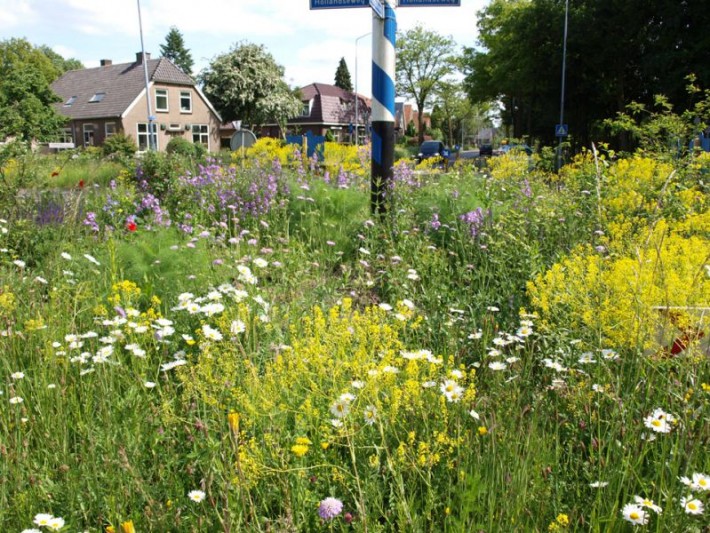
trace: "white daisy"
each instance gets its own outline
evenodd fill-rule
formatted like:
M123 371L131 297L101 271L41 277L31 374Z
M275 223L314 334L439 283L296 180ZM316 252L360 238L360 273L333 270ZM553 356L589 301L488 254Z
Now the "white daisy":
M625 520L629 521L635 525L646 525L648 521L648 514L641 506L634 504L629 503L624 506L622 510L622 514Z

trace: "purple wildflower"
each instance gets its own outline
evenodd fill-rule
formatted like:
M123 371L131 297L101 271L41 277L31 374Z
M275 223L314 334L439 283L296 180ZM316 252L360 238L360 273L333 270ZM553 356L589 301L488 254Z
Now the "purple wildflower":
M432 219L430 223L431 228L436 231L437 230L441 227L441 222L439 221L439 217L437 213L432 214Z
M319 516L324 520L330 520L334 518L339 515L342 511L343 505L342 501L332 497L328 497L321 501L319 505L318 512Z

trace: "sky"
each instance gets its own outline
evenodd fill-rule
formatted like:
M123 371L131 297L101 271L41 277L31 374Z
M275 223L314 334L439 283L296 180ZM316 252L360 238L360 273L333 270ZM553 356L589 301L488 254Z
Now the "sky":
M372 8L361 8L309 10L310 0L140 0L145 50L156 58L171 26L178 27L195 63L193 72L198 73L217 56L228 52L237 44L244 41L263 45L285 69L285 80L291 87L301 87L314 82L332 84L340 57L345 58L354 85L361 94L371 96L371 68L372 36ZM65 58L77 58L87 67L98 67L100 59L111 59L115 63L132 62L141 48L137 0L0 0L0 39L25 38L34 45L47 45ZM401 7L396 9L398 30L405 31L419 24L426 29L453 38L459 48L475 46L477 37L477 12L488 4L488 0L461 0L460 7Z

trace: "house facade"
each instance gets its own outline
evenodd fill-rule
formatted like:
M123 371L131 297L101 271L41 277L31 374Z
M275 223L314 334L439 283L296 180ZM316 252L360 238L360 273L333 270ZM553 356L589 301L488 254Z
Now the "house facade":
M106 139L119 132L131 137L136 141L139 151L147 150L150 145L150 133L143 54L138 52L134 63L113 64L111 60L102 59L100 67L67 72L52 84L52 89L63 100L56 105L58 112L68 118L61 141L72 142L77 146L100 146ZM220 130L221 118L191 77L184 73L167 58L151 59L149 54L145 54L148 73L149 95L153 119L152 124L153 146L162 152L172 138L181 137L191 142L204 144L209 151L218 151L220 147Z
M300 89L302 104L301 113L287 121L287 133L291 135L305 135L309 133L315 136L325 136L329 134L336 142L350 142L355 143L355 135L357 130L361 139L368 135L371 112L371 101L361 95L346 91L336 86L320 83L313 83ZM262 134L274 137L281 135L277 125L268 125L262 129Z

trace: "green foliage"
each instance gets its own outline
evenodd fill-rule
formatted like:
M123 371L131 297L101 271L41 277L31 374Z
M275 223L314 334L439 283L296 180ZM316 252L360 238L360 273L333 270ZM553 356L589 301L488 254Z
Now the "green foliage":
M474 102L502 101L501 119L514 137L533 137L551 145L555 142L553 126L559 121L560 90L565 4L569 6L566 70L565 118L577 148L599 140L601 121L625 109L628 102L635 101L648 107L653 105L654 95L664 94L675 108L681 111L693 106L684 89L684 77L695 72L701 85L710 87L710 70L704 60L706 54L705 27L710 21L710 14L697 2L675 3L671 1L655 2L652 6L644 0L633 0L614 5L594 0L562 2L554 0L519 1L493 0L480 13L478 21L479 41L476 47L467 49L464 56L467 92ZM614 148L631 149L626 137L616 138Z
M282 66L278 65L271 54L261 45L243 42L234 45L230 52L217 56L199 76L205 93L217 109L225 121L242 120L246 124L256 127L270 120L283 125L288 119L297 115L301 108L301 103L290 90L283 78L284 70Z
M169 154L178 154L187 157L201 157L204 153L204 148L202 144L198 143L193 143L182 137L173 137L168 143L166 147L166 152Z
M160 46L161 55L170 60L186 74L192 77L192 70L194 63L190 51L186 49L182 33L173 25L165 38L165 43Z
M39 49L49 59L60 74L62 74L70 70L79 70L84 68L84 65L78 60L74 58L66 59L46 45L39 46Z
M11 39L0 42L0 138L13 137L25 142L50 139L58 132L65 121L51 106L59 99L51 90L50 84L58 75L58 70L41 50L35 48L24 39Z
M397 36L396 45L397 50L396 77L398 95L414 100L419 111L418 117L419 143L423 142L424 131L423 124L424 112L432 101L437 98L444 82L456 71L456 65L454 59L454 42L450 37L446 37L425 29L421 26L417 26Z
M198 179L166 181L161 204L174 224L161 227L147 213L132 217L147 196L125 170L113 185L50 192L32 191L32 180L0 209L0 442L0 523L7 532L30 528L37 512L62 516L67 530L182 531L627 531L633 527L621 511L638 496L654 500L664 512L644 511L654 531L702 531L705 516L687 514L679 499L692 495L707 504L707 492L693 479L710 472L707 423L710 416L708 333L710 206L707 184L710 154L665 161L646 155L626 159L586 153L556 174L540 171L520 152L490 159L485 174L460 164L452 172L418 171L399 163L390 193L393 208L384 218L370 218L367 164L356 165L353 151L326 146L328 163L353 165L346 181L326 180L321 168L308 169L281 141L262 139L235 163L215 161L197 173L186 157L144 154L138 179L191 174ZM17 151L2 159L3 172L41 178L51 170L90 182L121 166L91 157L42 157ZM98 234L75 218L45 223L34 215L61 197L75 198L79 219L93 212L103 226ZM261 182L280 190L257 215L237 211ZM343 501L343 512L329 521L318 517L318 503L330 496ZM670 354L674 338L685 348ZM684 309L656 309L668 303Z
M116 134L115 134L105 140L102 146L102 151L105 156L115 155L121 157L133 157L137 149L135 142L132 137L131 137L121 132Z
M353 88L350 74L347 65L344 58L341 58L338 65L335 75L334 85L346 91L351 92L353 91Z

